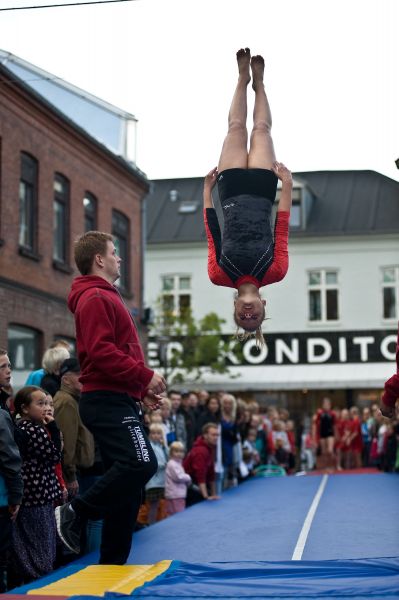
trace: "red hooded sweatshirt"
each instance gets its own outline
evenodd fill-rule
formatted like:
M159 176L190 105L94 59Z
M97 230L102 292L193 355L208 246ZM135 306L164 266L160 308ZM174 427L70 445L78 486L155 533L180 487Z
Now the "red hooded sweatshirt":
M145 366L143 353L134 321L116 288L101 277L87 275L78 277L74 280L68 299L68 307L75 317L77 350L81 371L80 380L83 386L82 392L105 390L128 394L132 397L139 399L143 397L154 372Z
M203 436L199 436L196 440L192 448L184 459L183 464L184 469L191 477L194 483L198 484L203 483L211 483L215 481L214 460L215 462L215 450L207 444Z

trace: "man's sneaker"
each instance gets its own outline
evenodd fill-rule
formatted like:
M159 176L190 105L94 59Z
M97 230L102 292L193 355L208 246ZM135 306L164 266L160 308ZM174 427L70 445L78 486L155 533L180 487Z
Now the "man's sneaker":
M79 554L80 552L80 544L82 529L82 524L80 519L71 505L71 503L68 503L61 506L57 506L55 510L55 514L57 529L60 538L67 548L74 553Z

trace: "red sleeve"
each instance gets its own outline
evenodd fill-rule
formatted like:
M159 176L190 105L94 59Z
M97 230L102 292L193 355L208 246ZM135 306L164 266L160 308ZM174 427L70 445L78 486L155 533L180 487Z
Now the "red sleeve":
M274 257L273 262L267 271L260 285L263 286L281 281L287 273L289 260L288 253L289 220L290 216L290 211L277 211L275 227L274 252Z
M121 351L116 344L115 337L115 325L117 317L117 313L113 303L100 293L86 300L80 309L78 318L81 331L84 330L84 345L89 361L95 364L97 369L112 378L124 380L127 384L131 383L132 387L137 388L137 381L146 389L151 380L154 372L145 366L140 344L130 344L130 354Z
M399 333L398 335L398 341L396 351L396 357L397 373L385 382L384 388L384 392L382 396L382 402L387 406L393 407L399 397Z
M217 285L229 287L235 287L233 282L221 268L218 263L221 252L221 235L220 228L216 212L214 208L206 208L204 211L204 221L208 244L208 274L211 282Z
M195 482L198 484L203 483L207 483L207 473L208 469L207 462L207 452L205 448L198 448L192 453L191 462L191 468L194 475Z

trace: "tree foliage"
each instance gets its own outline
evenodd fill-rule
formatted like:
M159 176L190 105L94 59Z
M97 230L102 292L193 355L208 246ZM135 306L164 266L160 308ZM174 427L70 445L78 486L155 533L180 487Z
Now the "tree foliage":
M233 378L229 368L228 354L232 352L238 356L241 351L240 344L234 344L222 334L222 326L226 321L213 312L208 313L201 320L195 320L190 309L186 309L179 316L168 310L167 311L160 301L152 333L158 342L160 362L169 384L177 383L200 382L204 374L209 373L225 374Z

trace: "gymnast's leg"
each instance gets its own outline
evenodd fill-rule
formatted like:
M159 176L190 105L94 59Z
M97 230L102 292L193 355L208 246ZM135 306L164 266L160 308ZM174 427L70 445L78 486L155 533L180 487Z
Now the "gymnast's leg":
M263 80L264 74L264 60L262 56L255 56L251 58L252 80L252 86L255 92L255 100L253 118L253 127L251 135L249 156L248 157L248 168L254 168L271 169L276 160L272 137L271 136L272 118L270 108L266 94Z
M237 52L237 59L239 75L237 84L231 105L228 118L228 132L223 145L219 161L218 170L220 172L226 169L235 168L248 168L248 163L247 142L248 136L246 127L247 111L247 88L250 81L250 49L242 49Z

